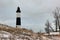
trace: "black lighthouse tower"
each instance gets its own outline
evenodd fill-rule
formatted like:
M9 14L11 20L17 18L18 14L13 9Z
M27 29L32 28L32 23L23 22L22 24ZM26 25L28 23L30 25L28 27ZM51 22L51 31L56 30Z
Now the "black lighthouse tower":
M21 26L21 12L20 7L17 7L16 16L16 28Z

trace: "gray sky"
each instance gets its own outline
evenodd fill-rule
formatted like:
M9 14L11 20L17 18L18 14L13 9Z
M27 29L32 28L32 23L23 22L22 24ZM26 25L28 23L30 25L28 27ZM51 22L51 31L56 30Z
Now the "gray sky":
M17 6L20 6L21 10L22 26L23 27L29 29L31 29L35 32L37 32L41 30L42 31L44 31L45 25L47 18L52 24L54 19L53 18L52 10L53 11L54 11L56 7L60 7L60 0L0 0L0 23L9 25L10 26L15 26L16 20L15 21L16 17L16 10Z

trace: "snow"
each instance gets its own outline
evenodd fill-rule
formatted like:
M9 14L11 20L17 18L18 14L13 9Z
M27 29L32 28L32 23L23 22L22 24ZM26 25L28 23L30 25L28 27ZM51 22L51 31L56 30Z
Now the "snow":
M14 39L17 40L60 40L60 37L56 36L47 36L41 35L41 37L35 36L37 35L30 36L22 34L18 35L15 35ZM0 38L3 37L8 38L5 40L9 40L10 35L12 38L13 35L8 33L9 32L2 32L4 33L3 35L0 31ZM56 35L60 33L59 32L51 32L50 35L54 35L52 34ZM12 36L11 36L11 35L12 35Z
M60 33L58 32L50 32L50 35L58 35Z

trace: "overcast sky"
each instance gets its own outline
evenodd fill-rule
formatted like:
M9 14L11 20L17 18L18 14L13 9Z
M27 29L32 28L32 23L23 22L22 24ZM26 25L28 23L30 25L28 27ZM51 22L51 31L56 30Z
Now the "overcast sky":
M52 10L53 11L54 11L56 7L60 7L60 0L0 0L0 23L9 25L10 26L17 26L15 25L16 23L16 12L17 6L20 6L21 10L22 26L20 26L28 29L31 29L35 32L37 32L41 30L42 31L44 31L46 20L49 20L52 24L54 19L53 18Z

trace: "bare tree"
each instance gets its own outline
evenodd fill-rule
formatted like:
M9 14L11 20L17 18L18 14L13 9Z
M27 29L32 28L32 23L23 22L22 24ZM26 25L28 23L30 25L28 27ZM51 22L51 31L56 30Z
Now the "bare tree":
M56 32L59 31L60 33L60 8L57 7L53 13L55 19L55 23L56 31L55 29ZM46 25L45 31L48 33L52 31L54 31L54 30L51 26L50 21L49 23L48 19L45 25ZM59 29L59 30L58 30L58 29Z
M57 29L59 28L59 14L60 8L57 7L53 13L54 15L55 21L56 31L57 33Z
M46 28L45 29L46 33L49 33L54 31L54 30L51 26L50 22L47 20L46 25L45 23Z
M47 21L45 25L46 26L45 30L48 34L50 31L49 27L50 25L50 24L48 20Z

